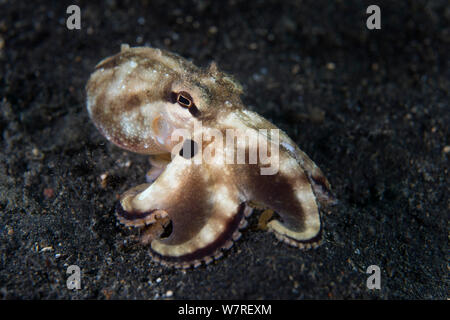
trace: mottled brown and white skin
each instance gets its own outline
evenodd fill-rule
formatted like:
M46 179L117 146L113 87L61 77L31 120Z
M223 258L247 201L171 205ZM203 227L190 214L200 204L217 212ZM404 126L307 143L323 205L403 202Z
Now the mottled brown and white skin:
M243 89L229 76L219 71L213 62L208 69L200 69L180 56L163 50L145 47L131 48L123 44L121 52L100 62L91 76L87 85L87 107L90 117L103 135L118 146L133 152L150 155L151 169L147 175L147 183L136 186L123 194L117 207L117 215L120 222L127 226L143 228L142 242L148 245L154 259L168 265L185 268L211 262L222 255L222 250L230 247L240 236L239 229L246 226L246 217L252 212L252 204L271 209L280 216L267 223L267 229L272 232L282 241L300 248L316 247L320 242L323 232L319 205L333 204L335 199L330 190L330 184L316 165L283 131L279 130L279 169L274 175L261 175L261 168L268 164L259 161L255 164L231 164L196 161L202 155L198 150L183 154L183 149L174 151L181 141L172 141L172 133L177 129L185 129L189 132L194 132L194 126L201 124L201 132L192 138L203 151L213 141L204 138L218 132L225 134L226 129L245 129L272 146L274 142L269 134L261 134L260 129L278 129L274 125L256 113L246 110L240 98ZM218 158L231 151L225 146L222 153L217 151ZM235 149L242 147L248 153L246 146L234 145Z

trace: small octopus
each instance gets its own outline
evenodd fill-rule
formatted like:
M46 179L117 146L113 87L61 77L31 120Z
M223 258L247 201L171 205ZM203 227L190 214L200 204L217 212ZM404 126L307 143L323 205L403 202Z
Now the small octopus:
M321 206L336 204L336 200L330 189L330 184L316 165L286 134L260 115L245 108L240 98L243 89L233 78L219 70L214 62L203 70L179 55L155 48L122 46L121 52L100 62L87 83L87 109L90 117L102 134L110 141L124 149L149 156L151 168L146 177L147 183L134 187L122 195L116 209L117 218L124 226L141 228L141 242L149 247L150 254L154 260L166 265L182 268L197 267L203 263L207 264L221 257L224 249L229 249L241 234L239 230L248 225L246 220L254 208L265 208L277 214L265 226L267 230L274 233L279 240L302 249L316 248L320 243L322 236ZM252 159L250 143L225 143L222 138L234 130L239 133L230 140L235 142L244 131L247 139L258 142L257 149L261 151L265 142L267 152L258 153ZM245 161L236 163L236 156L244 155ZM204 161L207 153L213 161Z

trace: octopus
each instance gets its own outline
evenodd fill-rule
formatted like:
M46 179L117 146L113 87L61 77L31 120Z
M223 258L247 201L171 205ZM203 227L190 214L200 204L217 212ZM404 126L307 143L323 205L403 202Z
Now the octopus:
M152 259L162 264L179 268L188 268L208 264L217 259L239 239L250 215L255 208L270 210L271 214L265 216L264 229L272 233L281 241L301 249L316 248L321 242L323 231L321 208L336 203L330 184L316 164L281 130L257 113L246 109L240 97L243 93L242 86L230 76L219 70L214 62L204 69L176 54L156 48L122 46L120 52L98 63L87 84L87 108L90 118L98 129L109 141L123 149L148 156L151 166L146 176L146 183L137 185L121 195L115 211L119 222L125 226L139 228L140 242L148 247ZM230 132L236 135L224 141ZM240 138L245 135L244 143Z

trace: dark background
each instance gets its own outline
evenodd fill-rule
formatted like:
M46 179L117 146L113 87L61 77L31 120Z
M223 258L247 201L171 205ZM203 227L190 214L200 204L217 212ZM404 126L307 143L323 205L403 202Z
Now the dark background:
M448 241L448 197L449 115L448 94L450 74L448 66L450 30L448 1L234 1L105 1L101 4L93 1L0 1L0 194L0 298L83 298L202 299L247 298L255 299L342 298L446 299L448 295L448 271L446 264ZM301 251L278 242L273 235L257 229L257 215L253 217L241 240L218 261L206 267L184 271L164 267L152 262L145 249L131 241L133 233L117 224L113 209L118 195L133 186L144 182L148 166L146 158L123 151L107 142L89 121L85 105L85 84L98 61L119 51L122 43L153 46L176 52L204 67L213 60L225 71L234 75L245 87L244 102L287 132L322 169L332 184L340 203L325 214L325 242L318 250ZM73 264L80 266L82 273L82 290L73 293L66 288L66 267ZM81 30L67 30L65 23L67 5L74 3L81 7ZM381 290L367 290L365 269L370 265L379 265L382 273ZM382 30L366 29L366 7L371 4L380 5ZM100 176L105 173L109 175L102 185Z

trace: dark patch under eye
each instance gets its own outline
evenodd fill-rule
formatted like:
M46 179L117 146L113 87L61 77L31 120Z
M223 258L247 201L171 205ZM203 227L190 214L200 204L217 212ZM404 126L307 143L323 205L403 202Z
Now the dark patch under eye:
M177 98L178 94L175 92L170 92L168 99L171 103L175 103L177 102Z
M192 105L188 110L194 117L198 117L200 115L200 111L198 109L195 105Z

